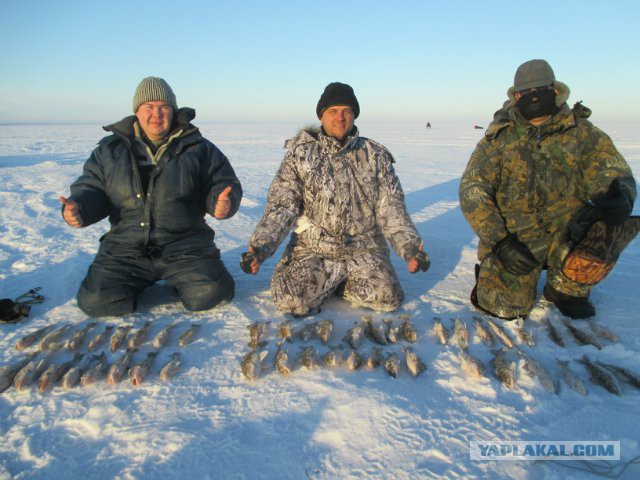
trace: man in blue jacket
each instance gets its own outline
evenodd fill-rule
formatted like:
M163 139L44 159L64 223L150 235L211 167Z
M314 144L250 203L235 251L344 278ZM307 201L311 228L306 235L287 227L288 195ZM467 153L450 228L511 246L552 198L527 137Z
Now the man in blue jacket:
M146 77L137 87L133 100L133 115L104 128L110 135L102 139L85 164L82 175L71 185L69 198L61 197L64 220L71 226L77 228L93 224L108 216L112 227L103 237L97 254L78 292L78 306L91 317L124 315L135 310L137 294L160 279L176 289L186 309L195 311L209 309L234 296L234 281L222 262L214 241L214 233L205 220L206 212L219 220L228 219L237 212L242 196L242 188L228 159L190 123L196 115L194 109L177 107L176 98L170 86L162 78Z

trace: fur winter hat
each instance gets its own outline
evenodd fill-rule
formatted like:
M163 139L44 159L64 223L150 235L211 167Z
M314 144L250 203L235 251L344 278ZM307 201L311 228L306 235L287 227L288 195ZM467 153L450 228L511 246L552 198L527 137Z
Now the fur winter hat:
M316 113L318 118L320 119L324 111L331 106L340 105L351 107L354 113L355 118L359 117L360 109L359 104L351 86L338 82L334 82L327 85L317 104Z
M535 59L526 62L519 66L514 77L514 90L519 91L526 90L537 87L549 86L555 82L555 75L550 65L545 60Z
M141 104L152 101L164 101L175 110L177 110L177 104L175 95L168 83L164 79L157 77L145 77L140 83L136 89L133 99L133 111L135 114Z

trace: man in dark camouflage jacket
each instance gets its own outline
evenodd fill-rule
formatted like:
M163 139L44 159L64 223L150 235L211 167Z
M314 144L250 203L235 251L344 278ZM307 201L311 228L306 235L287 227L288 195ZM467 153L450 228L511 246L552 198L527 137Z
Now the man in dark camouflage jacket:
M251 237L249 251L243 255L242 265L245 271L255 274L264 260L273 255L295 224L295 229L282 259L276 267L271 283L273 300L279 310L296 315L303 315L318 310L320 305L337 290L353 304L383 311L395 310L402 302L403 293L390 260L386 239L398 255L408 262L410 271L425 270L429 267L428 256L422 250L421 240L406 210L403 192L393 167L393 158L384 146L360 136L353 122L359 113L359 105L351 86L335 82L327 86L319 101L316 112L322 124L320 131L303 130L285 144L286 154L271 186L264 214Z
M563 314L575 318L585 318L595 315L595 309L589 299L590 289L595 282L577 282L566 276L563 264L573 246L595 222L602 222L609 230L616 226L624 226L629 220L636 194L635 182L629 167L608 136L587 120L591 112L579 103L572 109L566 104L570 88L557 81L549 64L543 60L532 60L520 66L515 74L514 85L508 91L509 99L495 115L494 120L473 153L462 178L459 194L462 211L479 238L478 257L481 263L476 269L477 282L471 297L475 306L495 316L506 318L525 317L534 306L537 282L543 268L547 269L544 297L555 304Z

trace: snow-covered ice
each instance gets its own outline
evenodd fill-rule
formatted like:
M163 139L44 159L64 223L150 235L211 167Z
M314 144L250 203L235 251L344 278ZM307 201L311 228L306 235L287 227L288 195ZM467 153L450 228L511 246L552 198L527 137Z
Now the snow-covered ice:
M429 368L419 378L411 378L405 366L396 380L380 369L349 372L345 367L297 369L287 378L274 371L275 327L287 317L277 312L270 299L269 279L282 249L254 277L241 272L238 261L263 210L269 185L282 157L284 140L294 135L299 126L284 124L206 124L200 128L230 159L246 191L241 210L232 220L220 222L210 218L223 259L237 282L234 302L211 311L193 314L183 310L175 294L163 284L144 291L136 313L122 319L108 318L103 323L140 325L152 319L151 337L171 322L178 323L168 346L162 349L147 381L135 389L127 381L110 388L105 382L65 391L58 386L43 396L33 389L20 392L10 389L0 396L0 479L118 478L279 479L558 478L589 478L593 475L567 468L581 466L580 462L471 461L468 442L494 440L620 440L622 463L639 455L640 393L625 383L620 398L587 381L589 394L584 398L563 385L558 396L551 395L519 368L519 388L507 391L490 373L490 350L473 337L469 352L484 361L489 376L477 382L464 377L454 348L438 345L432 331L432 318L439 315L450 329L456 315L473 331L469 293L473 284L476 238L461 214L458 204L458 180L482 131L473 129L473 121L438 125L432 118L432 130L421 124L359 124L361 134L382 142L393 152L408 207L433 262L427 274L410 275L402 260L392 256L406 295L402 308L392 314L373 313L376 320L407 312L421 335L413 347ZM0 325L0 365L8 365L23 356L12 347L19 338L41 326L66 322L81 326L89 319L76 307L75 294L107 227L106 221L85 229L72 229L62 222L58 198L81 172L82 164L104 132L96 125L0 125L0 297L13 297L40 285L46 302L33 306L30 318L15 325ZM554 359L574 360L585 355L639 371L640 243L636 239L624 253L611 275L593 291L592 298L599 312L596 319L620 335L620 343L604 342L603 350L578 345L568 335L557 310L540 300L526 324L538 342L530 352L558 378L560 371ZM268 366L262 377L250 384L241 374L239 361L248 350L247 324L270 321ZM637 125L600 125L614 140L637 176L640 171L640 142ZM319 314L304 322L330 318L336 323L332 343L336 343L364 312L338 299L331 299ZM182 352L183 368L171 384L159 380L158 370L178 348ZM194 343L180 349L176 339L191 321L203 325ZM542 319L550 318L562 333L568 348L559 348L545 335ZM620 478L639 478L640 466L632 464ZM586 370L573 360L569 366L586 382ZM290 359L296 356L301 339L288 346ZM145 344L135 358L140 361L151 345ZM68 360L70 353L57 353L56 361ZM366 339L361 349L368 353L373 345ZM321 353L327 350L314 340ZM400 351L397 345L384 351Z

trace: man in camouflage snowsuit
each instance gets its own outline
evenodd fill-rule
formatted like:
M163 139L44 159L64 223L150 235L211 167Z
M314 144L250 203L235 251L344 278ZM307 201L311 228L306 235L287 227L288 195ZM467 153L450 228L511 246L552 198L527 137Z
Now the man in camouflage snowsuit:
M391 263L386 238L400 257L409 263L409 270L413 273L420 269L426 271L429 265L428 256L422 250L422 242L406 210L403 191L394 170L392 156L382 145L360 136L353 122L359 113L359 105L351 86L336 82L327 86L317 106L316 113L322 124L320 131L303 130L285 143L286 155L271 185L264 214L251 237L249 251L243 255L243 270L256 274L262 261L273 255L296 222L295 230L271 281L272 298L279 310L296 315L317 311L322 303L337 290L353 304L383 311L395 310L401 304L403 293Z
M481 263L476 268L477 283L472 293L472 301L475 306L493 315L508 319L526 316L535 304L536 285L543 268L547 269L544 297L556 305L564 315L575 318L585 318L595 315L595 309L588 297L594 282L577 282L566 276L562 266L572 247L584 238L586 231L598 221L610 229L628 224L636 194L636 186L631 170L608 136L587 120L592 111L578 103L572 109L566 104L570 88L556 80L551 68L545 60L532 60L520 66L515 74L514 85L507 91L509 99L495 115L494 120L477 146L462 177L459 194L461 210L479 238L478 257Z

